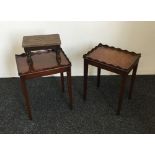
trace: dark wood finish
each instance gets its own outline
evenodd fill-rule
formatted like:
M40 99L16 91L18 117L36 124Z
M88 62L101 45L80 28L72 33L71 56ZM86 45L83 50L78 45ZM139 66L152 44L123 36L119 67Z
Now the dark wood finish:
M115 70L116 72L120 71L127 72L127 73L131 71L133 67L137 62L139 59L141 55L142 54L137 54L134 52L130 52L126 50L123 50L119 48L111 47L113 46L103 45L100 43L99 45L94 48L86 54L83 57L88 60L92 60L90 61L95 62L98 64L106 67L110 69L108 70Z
M71 73L71 68L69 68L67 72L67 77L68 91L70 102L70 106L69 104L71 110L73 107L73 103L72 105L73 101L72 96L72 86Z
M101 86L100 85L100 78L101 68L99 66L97 69L97 87Z
M129 97L127 98L131 99L132 97L133 87L136 76L137 68L138 68L138 64L134 66L136 67L133 68L133 72L131 77L131 81L129 93Z
M21 86L25 100L25 106L28 113L29 119L32 120L32 116L28 93L26 86L26 80L43 76L45 76L53 74L60 73L61 77L62 92L63 91L64 93L64 79L63 72L67 72L68 92L69 93L70 107L72 108L72 95L71 68L71 64L69 60L65 54L60 46L60 40L59 35L52 35L46 36L48 35L44 36L33 36L28 37L28 36L23 38L23 46L25 50L26 53L23 53L15 56L17 65L18 73L20 77L21 82ZM58 47L59 56L61 61L57 61L57 52L54 50ZM36 51L34 52L31 51Z
M59 34L53 34L49 35L40 35L28 36L24 36L23 39L22 45L24 49L27 56L27 61L30 66L32 62L31 57L31 51L41 50L50 49L51 49L56 52L56 59L58 63L58 65L61 61L61 57L59 53L60 53L61 49L60 50L61 46L60 48L61 43Z
M137 54L134 52L130 52L126 50L123 50L119 48L111 47L113 46L104 45L100 43L100 44L87 53L88 54L83 55L84 61L84 90L83 95L84 93L84 99L86 99L87 89L87 83L88 65L92 65L97 67L97 87L99 87L100 83L100 75L101 69L104 69L121 75L122 77L121 87L119 97L118 103L117 114L120 114L121 107L123 98L126 80L128 75L131 70L133 70L133 71L130 88L129 97L130 99L131 97L131 96L135 79L136 75L137 68L139 60L141 56L141 54Z
M61 50L60 54L61 58L61 63L59 64L57 63L56 58L56 53L54 51L50 50L44 50L40 51L36 51L35 53L31 53L31 57L32 63L31 67L27 62L27 58L25 53L24 53L20 55L16 55L17 65L19 75L26 75L41 71L41 72L45 70L49 70L49 69L61 67L66 66L70 66L71 64L70 62L62 50Z
M84 90L83 99L86 100L87 90L87 86L88 72L88 65L87 60L84 59Z
M64 77L63 73L64 72L60 73L61 77L61 80L62 92L64 92Z
M32 47L39 47L43 46L41 47L47 46L60 45L61 43L60 37L59 34L51 34L47 35L41 35L25 36L23 37L23 41L22 46L23 48Z
M26 100L25 105L26 110L28 113L29 119L32 120L32 117L30 104L28 94L28 92L26 87L26 83L24 77L20 77L21 85L22 91L25 98L25 102Z
M120 113L120 109L121 111L123 97L124 93L125 87L127 76L128 75L122 75L121 87L120 88L119 98L117 111L117 115L121 114Z

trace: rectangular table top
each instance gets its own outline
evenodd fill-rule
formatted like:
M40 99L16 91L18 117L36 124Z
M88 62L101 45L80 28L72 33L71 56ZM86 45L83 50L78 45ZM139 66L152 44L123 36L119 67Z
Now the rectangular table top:
M85 57L83 58L89 59L96 62L101 63L104 65L118 69L127 70L131 68L134 63L140 58L141 54L137 54L134 52L130 52L126 50L123 50L119 48L111 47L107 45L104 45L100 44L97 46L89 52L83 56Z
M69 60L66 55L65 55L63 51L60 51L61 63L59 64L57 63L56 58L56 53L53 51L43 50L39 50L41 51L37 51L33 53L32 53L31 57L33 64L33 70L31 71L29 67L29 65L27 61L27 57L25 53L24 53L20 55L16 55L16 59L17 67L19 75L31 74L37 72L41 71L48 70L55 68L57 68L65 66L71 65L70 61Z
M24 36L23 38L22 47L24 48L39 47L47 47L51 46L60 45L61 43L60 37L59 34L51 34L47 35L40 35L28 36Z

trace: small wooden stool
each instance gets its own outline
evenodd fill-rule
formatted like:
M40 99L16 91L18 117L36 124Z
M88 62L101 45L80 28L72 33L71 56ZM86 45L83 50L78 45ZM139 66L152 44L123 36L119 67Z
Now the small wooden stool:
M97 67L97 85L99 88L100 82L100 76L101 68L107 70L121 75L122 77L121 88L120 90L118 103L117 114L120 114L121 107L124 93L126 80L128 75L131 70L133 70L131 81L130 89L129 94L129 99L131 99L133 87L135 79L139 60L141 56L141 54L137 54L133 52L130 52L126 50L123 50L119 48L111 47L107 45L102 45L101 43L83 56L84 60L84 95L83 93L84 100L86 99L87 89L88 68L88 65L92 65Z
M31 36L27 36L23 37L23 45L25 52L24 54L18 55L15 56L17 65L18 73L20 77L21 85L24 97L25 97L25 106L28 113L29 119L32 120L31 106L30 106L27 88L26 87L26 80L43 76L59 73L61 74L61 78L62 90L64 93L64 79L63 72L67 72L67 76L68 90L70 101L70 107L72 110L72 95L71 68L71 64L69 60L63 51L60 46L61 42L60 43L60 38L58 34L53 34L55 35L45 35ZM31 51L35 51L36 52L31 52Z

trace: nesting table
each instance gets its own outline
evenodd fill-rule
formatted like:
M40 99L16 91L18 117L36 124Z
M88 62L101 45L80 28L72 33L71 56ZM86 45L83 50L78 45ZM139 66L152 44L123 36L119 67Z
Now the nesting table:
M20 77L22 91L25 98L25 106L28 113L29 119L32 120L31 106L29 100L27 87L26 89L26 80L43 76L45 76L53 74L60 73L61 77L62 92L63 91L64 93L64 79L63 72L67 72L68 93L69 95L70 103L69 105L72 110L72 92L71 71L71 63L65 54L60 45L61 45L60 36L57 34L53 34L49 35L45 35L25 36L23 37L23 41L22 45L25 51L26 52L15 56L17 65L18 73Z
M121 107L124 93L126 80L129 73L129 72L133 70L132 74L130 87L129 94L129 99L131 99L133 87L136 75L136 73L140 57L141 57L141 54L137 54L134 52L130 52L126 50L123 50L119 48L111 47L113 46L104 45L100 43L100 44L87 53L88 54L83 55L84 61L84 88L83 97L85 101L86 99L87 91L87 87L88 69L88 65L96 66L97 68L97 85L99 88L100 82L100 75L101 69L104 69L121 75L122 78L121 85L118 102L117 113L118 114L120 114Z

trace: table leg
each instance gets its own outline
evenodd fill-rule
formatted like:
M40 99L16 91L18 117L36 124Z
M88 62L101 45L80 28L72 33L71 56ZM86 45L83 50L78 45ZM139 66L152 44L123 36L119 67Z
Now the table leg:
M33 69L33 62L31 56L32 54L30 50L24 48L27 58L27 62L29 66L29 70L32 71Z
M25 100L25 106L26 110L28 113L29 119L32 120L32 116L31 109L29 101L28 92L27 93L26 83L24 78L20 77L21 86L22 90Z
M64 92L64 77L63 73L64 72L60 73L61 77L61 82L62 92Z
M59 66L61 64L61 60L60 51L61 50L59 46L56 50L56 59Z
M68 91L70 102L70 107L72 110L73 106L72 103L73 105L72 91L72 86L71 73L71 66L67 72L67 81L68 87Z
M84 90L83 95L83 99L86 100L87 90L87 86L88 72L88 62L87 64L86 60L84 60L84 80L83 85L84 89L83 87Z
M126 78L127 80L127 75L122 75L121 88L120 87L119 99L118 104L117 113L115 114L119 115L120 113L120 109L121 111L123 97L125 88Z
M100 85L100 78L101 68L99 66L97 69L97 87L101 86Z
M138 63L134 68L132 74L130 87L128 99L131 99L132 97L133 88L135 79L136 78L136 74L138 66Z

